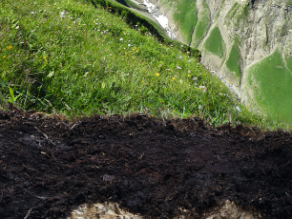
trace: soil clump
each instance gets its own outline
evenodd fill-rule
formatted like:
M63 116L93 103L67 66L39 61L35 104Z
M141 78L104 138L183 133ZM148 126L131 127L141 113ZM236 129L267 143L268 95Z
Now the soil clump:
M114 202L133 213L138 213L147 218L173 218L182 214L179 209L186 209L186 218L202 218L202 214L207 210L215 207L224 200L229 200L246 208L257 208L264 218L292 218L292 137L290 133L280 132L269 132L263 133L258 129L240 126L232 127L228 124L217 128L208 127L201 118L183 119L157 120L144 115L136 115L126 118L116 115L108 117L96 116L71 122L59 116L50 117L34 112L26 112L16 109L6 112L0 112L0 219L39 218L66 218L74 208L83 203Z

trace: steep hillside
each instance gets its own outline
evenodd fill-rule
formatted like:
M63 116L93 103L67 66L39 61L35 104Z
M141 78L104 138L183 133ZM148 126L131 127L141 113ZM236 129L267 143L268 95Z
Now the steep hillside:
M88 1L51 1L40 0L36 2L28 0L17 2L10 0L1 1L0 13L4 16L0 16L0 104L13 103L27 110L36 110L50 113L55 112L74 117L82 115L103 114L111 115L116 113L124 115L128 113L137 112L164 118L198 116L207 119L213 126L228 122L236 123L238 122L258 125L262 120L248 111L245 106L238 104L221 81L208 72L203 65L197 63L198 52L172 40L165 39L149 20L145 19L114 2Z
M167 16L172 23L173 30L178 30L177 39L189 44L194 47L198 47L202 52L202 62L217 72L218 75L226 79L238 92L243 102L247 103L255 109L275 119L288 122L292 122L292 114L289 112L292 107L292 98L290 94L292 93L292 55L290 50L292 43L292 22L291 18L292 0L182 0L178 1L170 0L149 0L156 5L159 10Z

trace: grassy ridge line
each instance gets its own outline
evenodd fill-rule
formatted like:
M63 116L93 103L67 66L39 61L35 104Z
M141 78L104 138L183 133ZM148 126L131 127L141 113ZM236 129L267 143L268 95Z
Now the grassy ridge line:
M112 6L102 7L96 4L96 8L86 2L51 0L41 0L37 2L30 0L25 0L18 2L11 0L3 0L0 6L0 24L0 39L0 87L1 99L5 102L11 102L19 105L25 109L35 109L40 111L49 112L55 111L70 116L89 116L96 113L109 115L115 113L124 114L134 112L150 113L161 118L199 116L206 119L213 125L219 125L228 122L236 123L238 122L268 126L273 125L252 114L243 106L239 104L241 111L236 110L236 102L231 97L227 88L217 78L212 76L202 65L197 65L196 57L190 57L185 47L172 47L168 44L161 42L147 32L141 24L128 26L121 17L112 15L113 10Z
M185 45L185 47L181 47L182 42L175 41L165 36L165 33L161 30L161 26L155 22L148 18L140 14L130 10L126 7L120 4L115 1L109 0L82 0L86 2L91 3L96 6L97 4L100 5L106 9L110 9L111 14L112 13L117 14L124 18L126 22L130 24L131 26L136 24L144 26L148 30L155 36L156 36L158 40L168 45L172 45L176 48L185 52L189 51L191 55L199 59L201 56L201 54L199 50Z

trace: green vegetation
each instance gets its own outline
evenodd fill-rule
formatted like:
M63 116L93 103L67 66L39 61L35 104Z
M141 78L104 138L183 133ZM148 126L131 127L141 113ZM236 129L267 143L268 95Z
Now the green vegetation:
M185 0L181 0L178 4L177 6L177 10L174 14L174 19L179 22L181 30L182 33L186 35L187 42L191 42L190 41L192 37L192 34L197 23L197 18L196 1Z
M286 64L289 71L292 72L292 57L286 57Z
M288 123L292 123L292 115L291 111L292 107L292 75L290 71L286 68L280 53L276 50L272 55L267 57L260 62L252 66L249 72L249 84L251 87L258 103L263 109L267 114L271 116L273 120L277 120ZM290 69L291 67L292 59L287 61Z
M209 37L206 39L205 44L204 43L206 49L212 53L220 57L221 58L223 58L224 54L224 51L225 45L221 35L220 31L218 27L215 27L210 33Z
M203 5L203 9L199 16L199 19L193 35L193 39L192 46L198 46L199 44L203 39L206 35L209 28L210 22L209 14L208 10L208 6L204 0L202 7Z
M187 52L187 46L177 47L178 43L166 39L155 30L150 34L151 27L148 21L125 10L122 6L118 6L110 2L95 1L94 5L86 1L66 0L40 0L36 2L31 0L25 0L18 2L11 0L2 0L0 7L0 72L0 103L3 107L8 102L18 105L26 110L33 109L49 113L55 112L70 116L89 116L96 113L109 115L115 113L124 114L134 112L141 112L164 118L179 117L200 116L215 126L229 121L233 123L238 122L259 125L263 120L250 112L242 105L234 101L228 90L217 78L212 76L202 65L197 65L197 51L191 49L191 54ZM240 107L241 111L236 110L236 106Z
M230 71L235 73L235 74L239 79L241 76L241 71L239 66L240 56L238 49L236 45L233 45L229 55L229 57L226 63L226 65L229 69Z
M174 11L173 16L176 23L177 21L179 28L180 26L181 33L184 37L187 42L190 42L192 38L192 34L194 30L197 23L197 15L196 4L196 0L182 0L178 1L174 0L163 0L164 4L165 4L171 7Z
M224 22L228 25L230 24L230 23L233 19L236 14L237 16L237 12L240 6L238 2L235 2L232 6L230 10L228 12L225 18Z

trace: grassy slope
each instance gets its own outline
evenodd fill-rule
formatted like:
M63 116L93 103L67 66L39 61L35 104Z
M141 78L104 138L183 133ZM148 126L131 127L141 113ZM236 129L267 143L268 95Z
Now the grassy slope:
M190 57L179 49L172 47L158 41L140 26L130 28L122 19L109 13L113 8L103 8L98 5L96 9L91 5L72 0L63 1L59 0L41 0L37 2L29 0L18 2L11 0L5 0L1 2L0 13L4 16L0 16L0 75L1 79L0 90L1 100L5 102L13 102L27 109L33 109L50 112L54 110L70 115L91 115L95 113L103 113L107 114L133 112L150 112L154 115L165 117L170 116L177 116L181 117L197 115L206 118L215 125L230 121L238 121L258 124L261 120L249 112L241 105L242 112L236 111L234 102L228 93L228 89L216 78L211 76L202 65L198 65L195 58Z
M272 54L272 55L267 57L260 62L251 67L249 74L249 84L252 88L254 92L256 99L258 103L273 119L282 121L283 122L292 123L292 116L291 112L292 106L292 76L288 69L286 68L280 53L277 51Z
M171 7L174 11L173 15L174 19L179 25L181 34L182 34L187 42L191 42L190 41L192 37L192 34L197 23L197 15L196 4L196 0L182 0L178 1L174 0L163 0L164 4L171 5ZM175 8L173 7L175 4Z
M212 53L220 57L221 58L223 58L224 54L225 47L220 31L218 27L216 27L212 29L209 36L206 40L204 44L205 48Z
M237 45L233 45L231 50L229 56L228 60L226 61L226 65L229 69L230 71L235 73L235 74L239 79L241 76L241 71L239 66L239 62L240 56L238 49L236 46Z
M192 46L196 47L196 46L200 45L199 44L203 39L207 33L208 29L209 29L210 21L208 7L207 3L204 0L202 5L203 9L199 15L199 19L193 35L192 38L193 36Z

